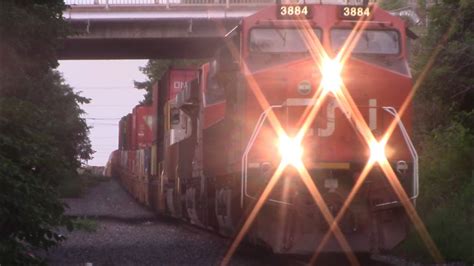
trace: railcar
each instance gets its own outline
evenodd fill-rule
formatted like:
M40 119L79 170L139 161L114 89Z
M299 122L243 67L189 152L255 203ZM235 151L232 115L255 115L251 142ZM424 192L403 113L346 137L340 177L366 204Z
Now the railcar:
M312 45L305 36L316 38L330 58L335 57L356 26L361 33L342 69L341 78L372 134L379 140L394 119L397 125L386 146L385 153L399 180L413 205L418 194L417 154L409 137L412 122L410 104L401 117L397 113L412 91L412 77L408 66L407 33L404 21L375 6L349 6L302 4L270 6L242 20L241 24L226 35L225 44L209 62L196 69L170 69L153 88L153 103L151 107L151 137L141 146L133 144L138 132L129 125L141 116L135 112L120 121L120 151L113 154L113 166L126 188L141 201L159 212L185 219L193 224L218 231L221 235L232 236L237 232L282 159L278 146L281 141L268 115L273 113L288 136L293 137L299 130L309 109L315 104L315 95L323 79L320 68L312 55ZM370 157L370 151L350 110L341 105L330 93L322 102L320 110L312 121L302 141L302 161L333 216L337 215ZM328 224L293 166L288 166L248 232L248 239L271 248L275 253L312 254L328 229ZM404 209L378 165L371 170L339 224L340 228L353 251L366 252L392 248L405 238L408 228ZM332 238L322 249L327 252L341 252L341 246ZM149 151L150 156L141 156L144 149Z

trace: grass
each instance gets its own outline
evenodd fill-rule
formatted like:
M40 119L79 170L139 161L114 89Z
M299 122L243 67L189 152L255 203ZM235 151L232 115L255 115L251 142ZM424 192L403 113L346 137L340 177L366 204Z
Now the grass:
M102 182L108 181L111 179L105 176L99 175L95 175L88 172L84 172L86 173L80 175L76 177L70 177L64 178L58 187L58 191L61 198L79 198L84 194L87 189L95 186Z
M449 262L463 262L470 264L474 262L474 215L473 210L474 188L474 172L472 166L474 136L470 131L458 124L454 124L449 128L435 131L421 142L422 152L420 158L420 197L417 202L417 210L444 259ZM412 231L406 239L396 250L397 254L410 259L425 263L433 263L431 257L415 230Z
M459 196L446 204L436 207L428 213L422 214L422 218L432 238L446 261L451 262L461 261L468 263L474 262L473 238L474 240L472 206L469 206L474 193L474 187L471 183L464 191L460 191ZM404 256L423 263L433 263L432 259L421 239L416 231L412 230L408 237L396 251L400 255Z
M75 178L67 177L69 178L64 178L59 185L57 189L61 198L77 198L81 196L84 192L85 191L85 187L84 182L81 177L77 177Z
M85 218L77 218L72 221L72 222L74 230L79 230L91 233L96 232L98 228L98 224L97 221Z

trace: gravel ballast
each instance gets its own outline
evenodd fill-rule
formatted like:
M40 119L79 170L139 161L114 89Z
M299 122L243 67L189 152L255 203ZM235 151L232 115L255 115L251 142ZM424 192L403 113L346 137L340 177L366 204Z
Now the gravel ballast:
M179 220L157 215L134 200L119 184L114 178L109 181L100 183L94 187L89 189L81 199L63 199L71 208L67 210L66 215L77 217L84 217L95 222L97 226L96 230L92 232L77 230L71 232L63 231L67 238L60 246L50 250L47 254L47 263L51 265L219 265L231 240L220 236L215 233L192 226ZM308 258L303 259L285 256L278 256L249 245L242 244L231 260L231 265L305 265ZM317 265L347 265L347 261L342 253L321 259L322 263ZM366 257L362 257L361 265L388 265L385 263L375 263Z
M165 217L157 216L152 212L139 204L120 186L116 180L113 179L107 182L103 182L92 188L81 198L64 200L70 207L65 214L72 216L86 217L97 222L97 229L94 233L79 230L65 233L67 240L57 247L48 252L48 265L84 265L89 262L95 265L218 265L229 244L230 240L213 233L186 224L180 221ZM233 257L232 264L237 265L276 265L276 258L267 253L248 252L254 247L243 247L244 251L240 252Z

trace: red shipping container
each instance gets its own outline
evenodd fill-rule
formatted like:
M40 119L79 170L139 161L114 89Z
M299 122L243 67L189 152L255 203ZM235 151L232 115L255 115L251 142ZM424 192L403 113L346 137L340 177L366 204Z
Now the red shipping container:
M158 82L155 82L152 86L152 114L151 112L152 119L152 143L154 143L157 141L158 133L158 118L159 120L158 113L158 107L159 91Z
M133 149L143 149L151 146L152 138L152 106L136 106L133 110L133 125L132 144Z
M118 140L118 149L121 150L124 148L123 145L124 138L123 137L124 132L123 128L124 122L124 118L122 117L119 122Z
M166 126L165 122L166 118L165 106L168 101L175 99L177 94L185 88L190 88L192 80L197 79L199 71L197 68L171 68L160 78L159 84L155 84L153 87L152 102L153 100L153 114L157 116L154 120L153 136L152 137L153 144L156 144L156 153L154 157L155 163L156 165L164 159L165 141L164 143L165 134L164 129Z
M125 116L121 118L119 122L119 137L118 144L119 150L125 150L127 146L127 134L126 136L127 130L127 116Z
M166 92L168 100L174 99L179 92L191 85L191 81L197 78L198 74L198 68L170 68L162 77L160 81L160 88L163 92L163 88Z
M132 133L133 129L132 122L132 114L128 114L125 119L125 141L124 149L127 150L131 150L133 149L132 144Z
M134 107L132 110L131 132L131 142L129 148L129 150L136 150L137 147L136 142L136 122L136 108L138 107Z

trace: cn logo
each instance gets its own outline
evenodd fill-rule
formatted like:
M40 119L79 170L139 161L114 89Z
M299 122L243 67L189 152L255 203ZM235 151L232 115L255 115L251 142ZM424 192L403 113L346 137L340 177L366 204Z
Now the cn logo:
M335 109L340 107L334 98L328 104L326 110L326 122L327 120L326 128L318 128L317 131L318 136L322 137L326 137L330 136L334 133L336 124L335 113ZM369 99L368 104L368 112L369 118L368 125L371 130L375 130L377 127L377 99ZM350 119L351 114L342 110L345 114L348 119Z
M174 89L187 89L189 85L188 84L190 83L183 81L174 81L173 85Z

